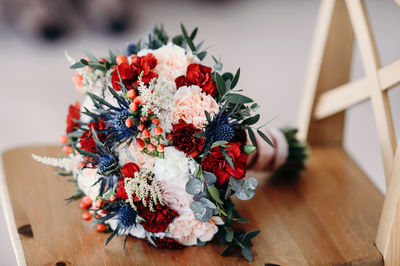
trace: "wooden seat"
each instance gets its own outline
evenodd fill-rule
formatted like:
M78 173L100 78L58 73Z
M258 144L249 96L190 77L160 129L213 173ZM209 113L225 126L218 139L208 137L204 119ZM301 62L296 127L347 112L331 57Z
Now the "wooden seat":
M260 182L256 195L251 201L238 201L238 208L242 215L251 221L243 227L249 230L261 229L261 233L254 239L254 263L259 266L269 263L281 265L331 265L344 264L350 261L365 265L383 265L382 257L374 244L383 198L381 194L352 160L342 149L313 147L312 154L306 169L297 183L275 182L262 173L249 172L248 175L256 176ZM122 252L122 239L115 239L105 248L104 243L107 236L87 227L89 223L80 219L81 211L77 202L67 205L64 200L74 191L73 184L67 183L60 177L55 175L52 168L39 164L30 157L32 153L53 156L62 155L59 147L28 147L11 150L3 154L3 165L10 201L6 209L8 222L15 225L16 231L13 240L21 261L25 260L30 265L53 265L59 262L76 265L206 265L220 265L247 264L245 260L238 256L224 257L218 255L224 249L215 242L203 247L189 247L179 251L175 250L157 249L144 241L132 238L128 240L126 256ZM18 249L19 245L24 251ZM30 235L29 225L32 231Z
M258 178L260 185L255 197L251 201L237 203L240 213L251 221L241 226L248 230L261 229L261 233L254 239L254 264L259 265L277 264L282 265L383 265L400 265L400 147L396 149L393 126L386 91L400 82L400 60L381 68L365 10L362 0L323 0L318 20L310 67L306 80L306 88L300 111L299 137L312 143L312 153L306 168L297 182L282 182L290 179L271 179L264 173L247 173ZM129 238L126 255L122 254L122 240L115 240L105 247L104 243L107 236L86 227L90 223L80 220L81 212L77 202L66 206L64 201L73 191L72 184L67 184L48 167L38 164L30 158L32 153L51 156L61 155L60 147L28 147L11 150L3 154L4 175L1 196L13 244L19 264L42 265L219 265L249 264L240 256L220 257L219 253L224 248L214 243L201 247L189 247L182 250L157 249L142 240ZM386 197L382 195L342 148L345 110L358 103L368 99L372 101L384 165L387 188ZM354 32L358 41L367 77L348 83Z

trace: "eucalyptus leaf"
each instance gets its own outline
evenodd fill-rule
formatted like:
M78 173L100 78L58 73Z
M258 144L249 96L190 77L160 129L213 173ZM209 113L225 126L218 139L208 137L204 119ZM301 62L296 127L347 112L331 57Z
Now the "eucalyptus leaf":
M195 45L194 45L192 40L189 36L186 29L183 24L181 24L181 28L183 36L183 37L191 50L194 52L196 51L196 49Z
M219 141L217 141L212 144L211 148L213 148L224 145L228 144L228 142L223 140Z
M248 129L248 133L251 141L254 147L255 146L258 150L258 143L257 143L255 135L252 129L249 127Z
M75 63L70 66L71 69L77 69L81 68L85 66L86 65L82 64L83 63L79 61Z
M256 147L252 145L245 145L244 147L244 151L246 154L250 154L256 150Z
M225 240L230 243L231 242L232 242L234 235L234 231L231 229L227 231L225 235Z
M252 252L249 246L245 246L241 248L241 252L244 257L250 262L252 262L253 258Z
M203 187L203 183L198 179L196 178L192 178L188 180L185 186L186 192L191 195L195 195L200 193L201 192L202 192Z
M216 175L210 172L204 171L203 172L203 176L207 185L211 185L216 184L214 183L218 180L217 179Z

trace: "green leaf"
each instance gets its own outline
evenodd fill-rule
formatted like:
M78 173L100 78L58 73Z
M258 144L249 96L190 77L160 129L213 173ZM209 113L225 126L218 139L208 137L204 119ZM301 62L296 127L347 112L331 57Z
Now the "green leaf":
M86 65L82 64L83 63L79 61L75 63L70 66L71 69L77 69L81 68L85 66Z
M82 155L89 157L93 159L97 159L98 155L94 153L92 153L88 151L81 149L76 146L73 147Z
M219 202L217 203L223 204L222 200L220 198L220 194L218 189L213 185L209 186L208 185L207 189L210 195L214 201Z
M206 118L208 122L209 123L213 122L212 121L211 117L207 110L203 111L205 112Z
M229 142L225 141L217 141L213 143L211 147L212 148L217 147L223 145L225 145Z
M253 145L245 145L244 147L244 151L246 154L250 154L256 150L256 147Z
M115 65L116 63L116 58L117 56L111 48L109 51L109 59L112 65Z
M112 239L115 235L117 235L118 232L120 227L120 224L118 224L118 226L116 228L110 235L107 239L105 243L106 246Z
M225 239L226 241L230 243L231 242L232 242L234 235L234 231L231 229L230 229L226 232Z
M254 147L255 146L258 150L258 143L257 143L255 135L252 129L249 127L248 130L249 136L251 141Z
M221 151L229 165L235 170L235 167L233 161L231 157L226 151L223 147L220 147Z
M98 62L98 60L96 56L89 51L85 49L83 49L83 50L85 54L90 60L92 63L97 62Z
M87 65L90 63L85 59L81 59L80 61L83 65Z
M246 223L250 222L246 219L242 217L238 218L236 221L239 223Z
M244 257L250 262L252 262L253 258L252 252L249 246L245 246L241 248L241 252Z
M120 104L124 104L125 100L122 96L117 93L111 86L107 86L108 89L113 96Z
M214 68L215 70L220 71L222 70L223 66L223 64L213 56L212 57L215 63Z
M234 246L233 242L232 244L228 245L220 254L222 256L227 256L230 252Z
M226 96L226 98L230 100L230 102L236 104L236 103L241 104L250 103L254 101L250 98L246 96L240 94L232 93Z
M181 28L183 36L190 49L194 52L196 51L196 49L195 45L194 45L192 40L188 35L187 31L183 24L181 22Z
M239 68L236 73L232 81L231 86L230 88L232 89L236 86L240 76L240 68Z
M225 73L221 76L223 77L225 81L230 80L232 81L233 77L232 73L228 72Z
M250 125L252 125L258 122L260 118L260 114L258 114L254 115L254 116L247 119L243 121L243 124Z
M201 60L202 60L206 57L207 53L207 51L203 51L199 53L198 52L197 57Z
M182 46L184 39L182 35L179 35L175 37L172 39L173 44L180 46Z
M194 39L196 36L198 31L198 27L196 27L192 32L190 36L191 40L195 40Z
M114 110L119 111L119 109L107 102L102 98L100 96L93 94L89 92L87 92L87 96L88 95L90 96L92 100L94 100L103 105L109 107L109 108Z
M261 137L262 137L264 141L268 143L268 144L274 148L275 148L274 144L272 142L261 130L257 130L257 131L260 136Z
M215 73L217 86L219 94L222 96L225 94L226 85L224 79L217 73Z

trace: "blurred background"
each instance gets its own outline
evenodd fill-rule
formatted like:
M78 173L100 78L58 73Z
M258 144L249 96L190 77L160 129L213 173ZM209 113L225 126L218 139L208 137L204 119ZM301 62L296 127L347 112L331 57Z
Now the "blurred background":
M66 113L68 105L80 99L71 80L73 73L64 55L66 49L73 58L83 57L82 48L87 48L98 56L107 55L109 48L123 49L126 42L138 40L157 23L162 23L171 36L179 33L179 22L184 23L188 30L199 27L198 40L205 40L210 54L222 59L224 70L233 72L241 66L241 78L239 84L247 94L259 102L264 122L276 116L269 126L296 125L296 121L319 3L317 0L246 0L157 0L138 1L128 0L0 0L0 94L0 152L21 145L38 144L55 144L59 135L64 133ZM384 176L374 119L370 102L365 102L348 111L346 119L345 147L366 172L381 191L385 192ZM367 6L383 67L400 57L400 7L391 0L366 0ZM0 265L14 265L16 262L2 212L0 212ZM400 89L396 88L389 92L397 136L399 138ZM355 53L352 68L352 79L361 78L364 74L358 49L355 44Z

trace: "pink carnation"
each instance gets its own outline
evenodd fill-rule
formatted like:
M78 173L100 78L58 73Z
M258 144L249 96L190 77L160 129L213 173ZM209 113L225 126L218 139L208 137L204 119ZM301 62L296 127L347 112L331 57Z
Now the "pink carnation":
M157 65L154 70L158 74L160 79L164 81L169 81L175 83L175 79L180 76L185 74L189 64L200 61L190 52L186 53L184 49L176 45L166 45L156 50L152 51L157 60Z
M163 201L172 209L176 211L179 215L183 215L185 213L192 212L190 208L190 204L192 203L192 199L193 197L185 191L185 189L179 186L169 183L171 182L162 181L158 183L160 189L161 189Z
M221 218L217 216L212 217L209 221L204 223L197 220L194 216L193 212L189 212L180 216L173 221L169 226L169 237L173 238L183 245L189 246L193 245L197 245L197 240L204 242L210 241L217 232L218 228L216 225L224 224Z
M179 123L179 119L183 119L188 124L193 124L197 128L202 128L207 121L205 113L205 110L212 115L218 113L219 109L218 105L212 96L202 93L202 89L199 87L194 85L189 87L185 86L179 88L176 93L174 97L174 101L175 107L172 113L173 124Z

